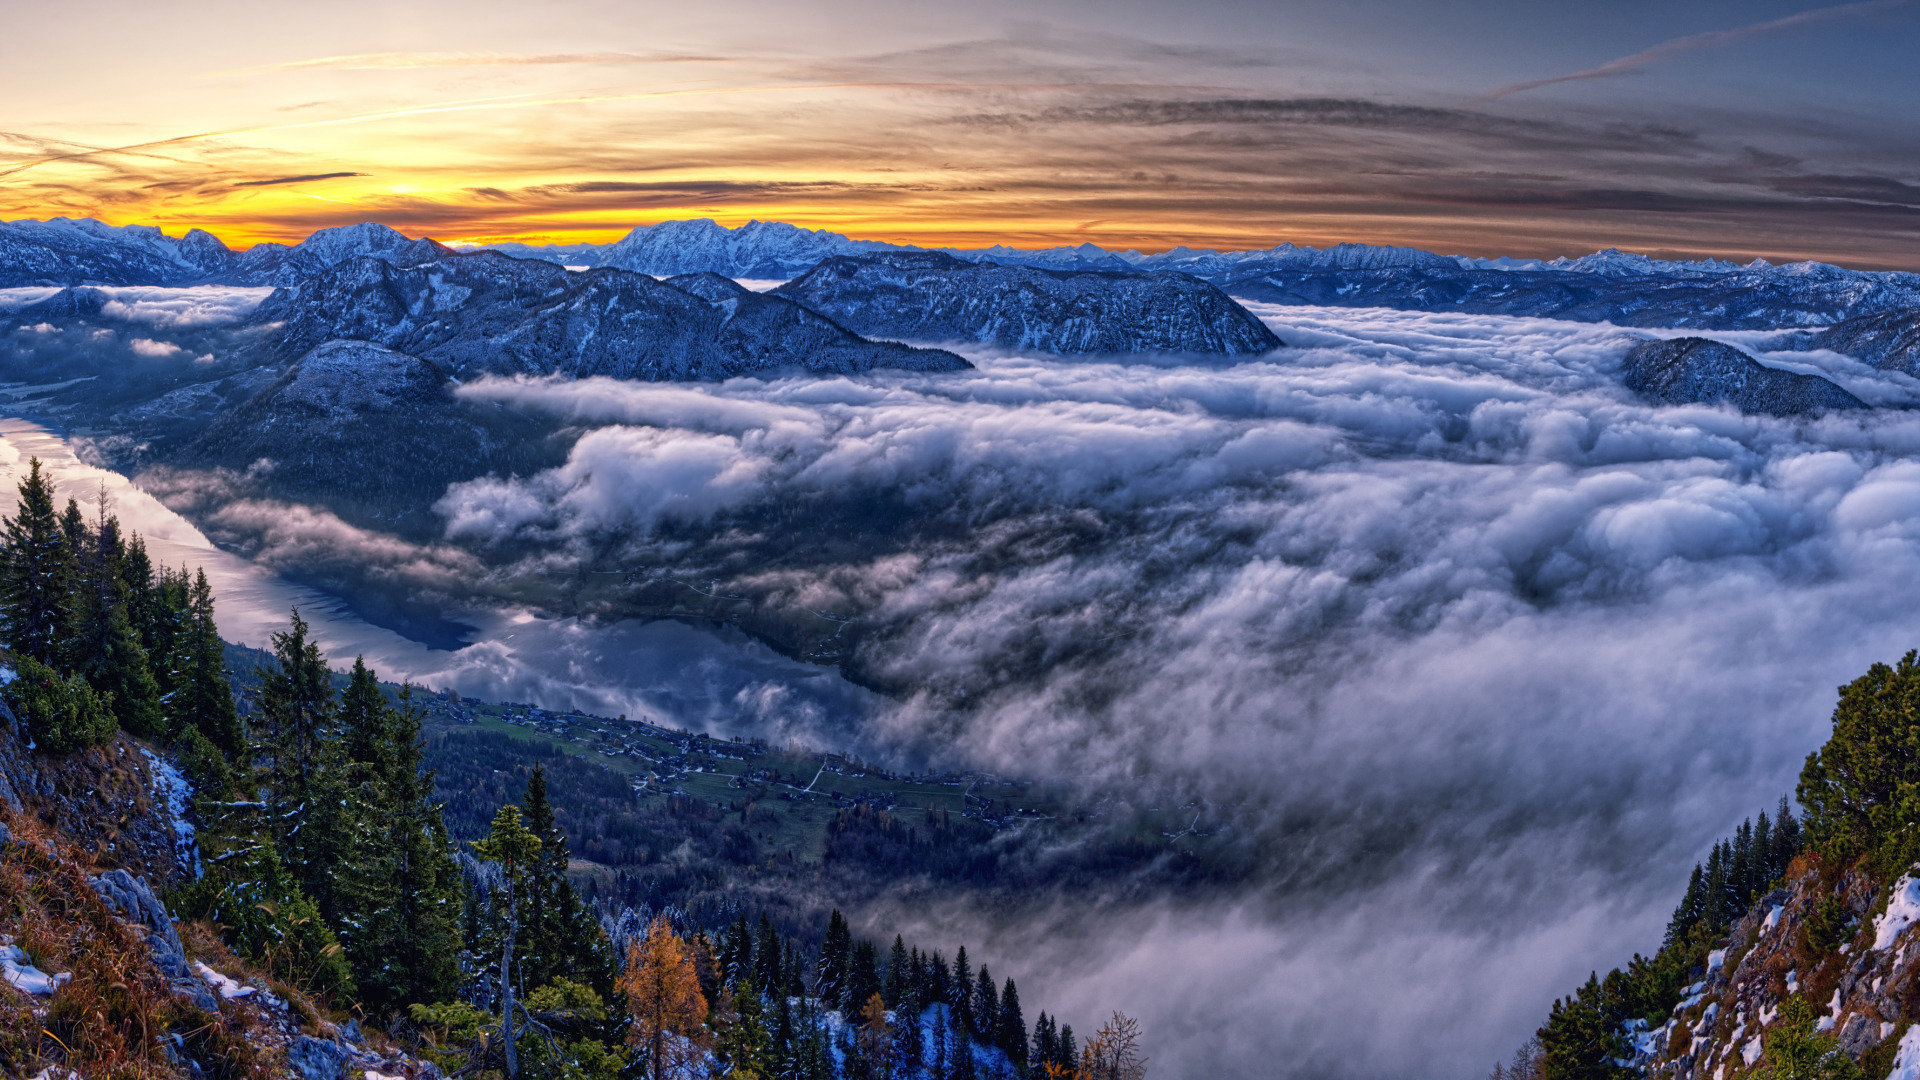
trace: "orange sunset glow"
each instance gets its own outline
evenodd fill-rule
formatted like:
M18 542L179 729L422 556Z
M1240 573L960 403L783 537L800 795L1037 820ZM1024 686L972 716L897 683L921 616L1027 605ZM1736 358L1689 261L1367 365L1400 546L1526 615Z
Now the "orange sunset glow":
M1008 8L908 18L894 9L846 6L831 35L797 11L744 3L712 22L660 7L559 6L532 23L514 6L380 8L350 4L254 11L212 3L152 11L112 3L14 12L16 49L0 78L11 114L0 136L0 217L70 216L213 231L231 245L296 240L317 228L371 219L447 241L607 242L635 226L673 218L773 219L870 238L932 244L1260 247L1278 243L1389 242L1471 254L1556 255L1614 246L1659 253L1828 259L1862 265L1919 266L1908 200L1860 187L1904 133L1854 140L1854 118L1827 106L1824 125L1757 125L1758 111L1789 106L1743 86L1693 86L1687 62L1628 63L1629 77L1501 86L1587 66L1592 57L1488 55L1486 73L1417 46L1411 24L1375 44L1396 61L1359 57L1337 30L1281 6L1227 34L1214 20L1138 12L1092 34L1069 18L1033 25ZM1667 95L1697 98L1698 119L1674 115ZM1804 163L1821 148L1852 160L1816 168ZM1831 33L1870 31L1842 20Z

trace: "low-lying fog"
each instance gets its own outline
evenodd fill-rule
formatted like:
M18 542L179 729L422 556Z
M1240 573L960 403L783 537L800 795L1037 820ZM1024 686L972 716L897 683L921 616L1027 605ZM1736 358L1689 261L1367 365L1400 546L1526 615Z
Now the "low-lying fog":
M855 739L865 748L1206 802L1260 862L1235 895L1092 907L1060 895L1021 920L955 907L888 914L1019 979L1024 996L1087 1031L1112 1007L1142 1018L1158 1076L1477 1077L1512 1050L1585 975L1654 948L1691 865L1712 840L1791 789L1802 758L1822 740L1836 685L1920 643L1920 412L1787 420L1638 404L1612 374L1635 335L1601 325L1364 310L1258 308L1291 347L1260 363L1180 366L978 356L976 372L693 385L485 381L461 392L545 410L588 426L565 466L534 477L457 485L439 505L447 527L434 575L463 559L491 575L621 556L653 565L684 556L689 534L747 550L786 507L871 498L947 523L877 538L847 557L735 576L771 604L858 615L860 669L906 693L886 701L755 646L678 627L665 654L644 629L496 617L462 653L434 654L361 626L328 640L430 684L732 725ZM257 557L285 570L309 552L386 542L326 517L252 511ZM1829 354L1780 357L1833 375L1870 402L1911 402L1915 386ZM224 616L248 627L279 618L293 592L219 582Z

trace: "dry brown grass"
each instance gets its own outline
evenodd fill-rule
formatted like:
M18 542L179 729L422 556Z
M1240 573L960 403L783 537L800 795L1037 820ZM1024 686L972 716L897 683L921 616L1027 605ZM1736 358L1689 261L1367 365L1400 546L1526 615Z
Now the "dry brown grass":
M53 1064L87 1076L123 1080L184 1080L185 1072L169 1060L168 1036L178 1034L188 1054L220 1080L247 1080L267 1074L244 1029L229 1017L210 1015L173 996L153 962L143 934L117 919L87 881L98 867L56 830L31 816L0 811L16 839L0 855L0 925L45 971L70 973L70 980L47 999L34 999L6 988L0 990L0 1067L15 1075L32 1075Z

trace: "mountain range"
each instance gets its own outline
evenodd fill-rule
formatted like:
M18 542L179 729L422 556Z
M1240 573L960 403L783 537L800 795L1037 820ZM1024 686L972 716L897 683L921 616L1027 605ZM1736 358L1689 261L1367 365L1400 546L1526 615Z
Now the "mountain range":
M1722 330L1818 328L1854 317L1920 307L1920 274L1855 270L1814 262L1736 264L1719 260L1671 261L1609 249L1581 257L1546 260L1443 255L1411 248L1347 244L1321 249L1284 244L1260 250L1224 252L1178 247L1162 253L1118 252L1086 244L1042 249L937 249L964 261L1055 270L1176 271L1205 280L1237 298L1269 303L1435 310ZM199 229L175 239L149 226L108 226L92 219L0 222L0 287L78 285L292 285L345 258L370 254L400 267L444 257L450 249L369 223L319 231L297 245L262 244L238 253ZM768 221L728 228L706 219L637 227L615 243L559 246L492 245L501 254L573 267L619 269L661 277L707 272L737 279L789 280L829 258L927 250Z

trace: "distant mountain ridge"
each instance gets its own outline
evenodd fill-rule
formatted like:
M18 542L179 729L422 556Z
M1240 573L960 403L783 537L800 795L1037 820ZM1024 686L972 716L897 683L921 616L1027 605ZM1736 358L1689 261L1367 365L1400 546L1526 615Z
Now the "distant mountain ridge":
M850 237L784 223L754 221L732 228L701 218L637 227L615 243L550 246L503 244L474 249L573 267L619 269L665 278L707 272L730 278L791 280L830 258L935 250L963 261L1056 270L1175 271L1203 279L1239 299L1276 304L1396 308L1709 329L1818 329L1852 318L1920 308L1920 273L1854 270L1817 262L1736 264L1720 260L1672 261L1610 249L1575 258L1545 260L1441 255L1415 248L1346 244L1320 249L1285 243L1262 250L1222 252L1181 247L1151 255L1096 247L929 249ZM0 222L0 286L221 284L292 286L349 258L369 255L403 268L446 256L449 248L372 223L318 231L297 245L264 244L236 253L201 229L175 239L149 226L107 226L92 219Z
M337 338L368 342L433 362L460 379L484 374L593 376L646 380L718 379L787 369L846 374L881 367L933 371L965 370L967 363L951 353L867 340L787 299L754 293L716 276L685 282L690 288L611 268L575 274L552 264L482 251L400 267L372 255L356 255L297 285L276 290L254 311L252 322L274 329L274 349L288 361Z
M863 335L926 343L963 342L1061 355L1200 354L1231 357L1260 355L1283 343L1253 315L1213 285L1184 273L1056 269L966 261L941 252L885 252L867 255L831 257L774 291Z

